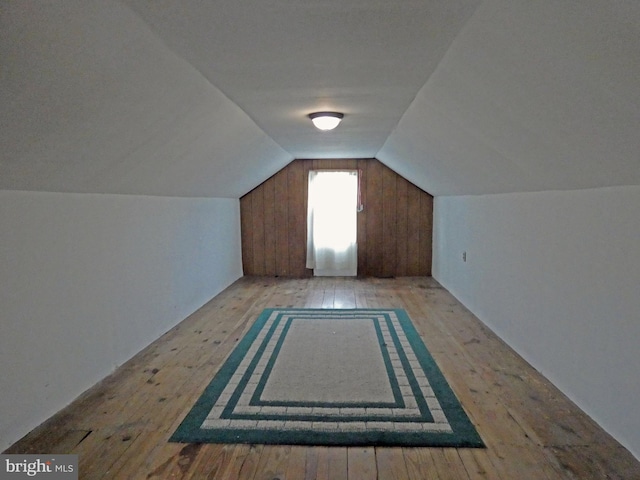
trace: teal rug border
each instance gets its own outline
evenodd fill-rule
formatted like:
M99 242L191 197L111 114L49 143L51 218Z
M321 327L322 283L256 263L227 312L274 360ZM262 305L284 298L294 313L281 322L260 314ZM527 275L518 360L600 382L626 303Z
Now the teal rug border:
M317 316L318 310L310 312L306 309L302 310L294 309L272 309L267 317L271 317L271 313L275 310L277 314L271 327L256 355L239 383L239 387L229 401L222 414L224 418L239 420L294 420L321 421L325 420L325 415L298 415L290 417L281 414L275 415L262 414L258 416L254 414L241 414L233 413L241 392L247 385L256 365L262 356L265 347L269 343L273 333L284 320L285 324L279 340L284 340L292 318L286 320L282 317L295 316L296 321ZM259 390L258 386L249 406L282 406L327 407L334 408L338 407L401 408L405 407L404 399L400 393L400 389L392 367L379 324L379 319L372 316L369 320L373 321L388 375L391 375L392 388L395 399L395 403L371 402L366 403L354 402L350 403L318 402L256 402L255 398ZM412 375L411 370L397 335L389 317L390 310L374 310L378 315L383 314L398 353L402 355L402 359L405 372ZM422 421L433 422L432 414L423 398L417 398ZM332 314L353 317L355 313L360 319L368 316L361 310L342 310L331 309ZM379 416L375 420L386 421L393 421L397 423L412 422L416 420ZM420 397L420 388L414 376L409 379L414 396ZM351 415L344 421L368 421L371 417L364 416L360 417ZM325 316L328 310L320 310ZM275 349L271 359L277 353Z
M482 448L484 444L415 328L408 315L403 309L380 308L374 309L318 309L296 308L267 308L261 313L247 332L242 338L171 437L168 442L187 443L243 443L299 445L354 446L406 446ZM299 430L291 431L224 429L204 429L200 428L212 407L245 355L250 346L274 311L310 313L343 312L341 313L391 312L395 313L408 341L411 345L448 420L453 432L384 432L380 431L360 432L335 432Z

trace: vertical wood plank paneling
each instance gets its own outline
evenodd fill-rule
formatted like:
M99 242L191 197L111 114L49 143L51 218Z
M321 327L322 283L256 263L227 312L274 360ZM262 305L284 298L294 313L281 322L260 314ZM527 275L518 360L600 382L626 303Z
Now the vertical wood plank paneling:
M288 176L287 169L283 169L276 174L274 178L275 186L275 194L274 203L275 211L276 259L275 274L281 276L289 276L290 272L289 261L290 257L289 252L289 219L288 208L289 204L288 197Z
M408 208L407 199L408 181L398 175L396 182L396 213L397 217L395 233L396 237L396 267L395 276L407 276L407 236Z
M367 190L368 192L366 209L368 209L367 220L367 272L361 272L365 275L376 276L380 276L382 272L382 247L383 243L382 232L383 228L382 209L382 175L383 167L381 163L377 162L373 162L368 166L367 183Z
M252 199L251 195L245 195L240 199L241 231L242 261L244 275L250 275L254 271L253 264L253 233L252 222L253 218L252 209Z
M346 168L355 170L358 166L358 160L356 159L350 159L347 161Z
M414 276L419 275L420 269L419 257L420 253L420 226L419 222L420 210L420 191L415 185L409 185L407 193L407 203L408 215L412 220L407 229L407 276Z
M306 260L307 250L306 246L307 238L307 226L308 204L308 185L309 173L311 169L311 163L306 161L299 161L302 167L301 193L299 195L298 200L301 205L301 209L299 219L300 229L299 234L302 241L302 245L300 269L300 276L313 276L313 271L309 269L306 269Z
M431 275L432 253L432 241L433 219L433 198L429 195L421 195L421 208L420 239L420 246L421 250L420 255L420 269L421 275Z
M273 276L276 275L276 236L275 213L275 179L272 177L263 184L264 225L265 265L265 275Z
M397 213L396 209L397 205L397 195L396 180L398 175L387 167L383 165L382 176L382 199L383 217L382 248L382 260L381 277L392 277L396 274L397 258L396 234L397 224Z
M395 173L375 159L318 159L313 160L296 160L241 199L243 266L245 275L270 275L298 277L310 276L313 271L306 269L306 226L308 183L308 172L312 169L361 169L361 192L364 210L358 214L358 275L363 276L404 276L431 275L432 197Z
M426 193L426 200L429 206L427 213L427 227L429 232L429 236L425 236L425 241L428 245L427 250L427 262L428 270L424 274L431 276L432 274L432 265L433 259L432 255L433 247L433 213L434 197Z
M290 242L289 246L290 264L291 275L297 277L302 277L307 275L306 262L306 211L307 179L304 166L301 161L296 160L290 164L288 175L289 184L288 188L289 210L289 232Z
M253 237L252 247L253 249L253 267L255 275L265 275L264 230L265 226L263 218L264 218L264 188L262 184L253 191L251 196L252 200L252 209L253 217L252 221Z
M359 275L365 275L368 270L367 263L367 224L366 220L367 216L367 207L357 214L357 231L358 253L358 259L357 270ZM364 159L358 161L356 165L359 171L360 178L359 179L362 206L367 204L367 166L372 161Z

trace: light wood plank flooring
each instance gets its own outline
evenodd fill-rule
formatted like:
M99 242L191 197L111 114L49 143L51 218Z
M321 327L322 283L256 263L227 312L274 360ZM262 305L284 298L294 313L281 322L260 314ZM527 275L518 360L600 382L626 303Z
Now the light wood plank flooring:
M245 276L40 427L8 449L6 453L78 453L81 479L250 479L257 480L482 479L640 479L640 463L492 333L433 279L423 277L391 279L338 279L332 278L286 279ZM266 307L380 308L393 307L407 310L423 339L484 440L487 449L344 447L168 444L168 439L253 319Z

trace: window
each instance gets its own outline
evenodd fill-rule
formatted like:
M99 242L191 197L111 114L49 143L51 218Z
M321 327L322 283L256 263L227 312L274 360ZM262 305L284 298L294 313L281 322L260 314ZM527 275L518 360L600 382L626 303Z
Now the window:
M315 276L355 276L357 272L357 214L358 192L358 171L326 171L309 171L309 186L307 232L307 268L313 268Z

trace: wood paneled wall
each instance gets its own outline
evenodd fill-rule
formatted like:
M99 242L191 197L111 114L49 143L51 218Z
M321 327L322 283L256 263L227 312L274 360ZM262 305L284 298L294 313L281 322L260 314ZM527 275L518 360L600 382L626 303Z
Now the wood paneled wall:
M243 268L246 275L256 275L298 277L312 276L312 270L306 269L306 223L308 180L308 172L312 169L358 169L361 173L361 196L364 210L358 214L358 275L380 277L431 275L433 197L394 172L376 159L350 159L324 160L295 160L279 172L240 199L241 215Z

